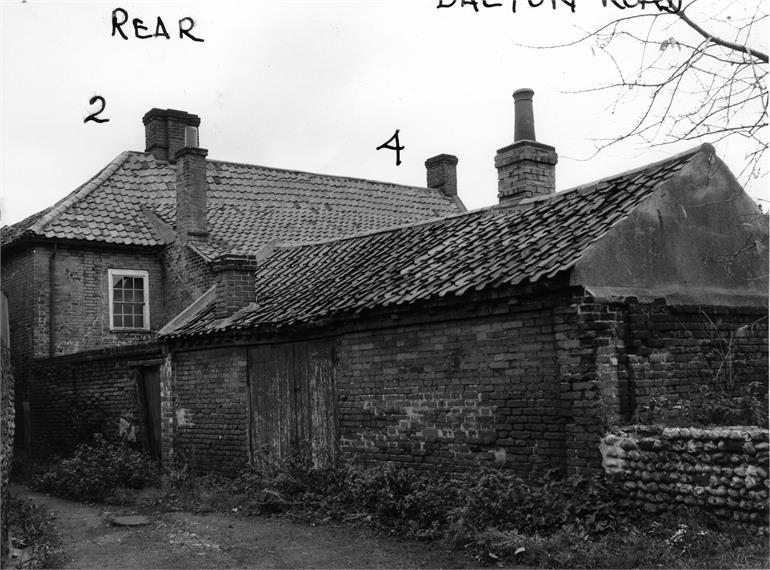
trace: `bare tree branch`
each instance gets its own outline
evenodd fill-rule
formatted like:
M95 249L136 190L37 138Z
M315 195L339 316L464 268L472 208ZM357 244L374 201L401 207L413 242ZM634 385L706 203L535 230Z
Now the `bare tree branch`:
M736 51L744 52L758 59L764 63L768 63L768 55L758 50L750 48L748 46L722 39L707 32L687 16L684 9L676 14L694 30L709 41L713 43L727 48Z

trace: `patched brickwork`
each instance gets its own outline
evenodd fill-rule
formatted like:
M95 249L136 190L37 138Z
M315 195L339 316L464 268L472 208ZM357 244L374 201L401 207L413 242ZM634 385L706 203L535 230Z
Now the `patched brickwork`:
M226 348L176 353L173 357L173 407L163 409L165 423L173 422L173 430L166 429L164 433L164 448L170 447L169 435L173 438L174 454L182 461L187 462L201 470L230 474L236 473L248 463L248 429L247 358L245 349L241 347Z
M369 462L390 461L403 466L428 468L463 469L487 464L507 467L526 475L564 466L564 432L553 329L557 296L539 296L520 301L512 299L476 305L477 314L471 317L446 310L447 320L400 326L379 322L379 328L339 336L337 383L340 420L340 445L344 452Z
M656 428L648 426L629 426L606 435L601 442L604 469L624 488L636 506L650 512L660 512L695 506L709 510L725 521L737 522L749 530L768 532L768 431L760 428L714 428L706 429L684 428Z
M601 468L599 441L609 426L625 423L642 399L634 358L646 354L638 338L681 355L667 366L664 361L653 362L648 370L676 381L651 383L654 393L685 397L699 391L703 377L692 363L704 344L690 344L662 329L679 330L685 315L691 325L699 311L656 303L641 305L634 301L608 302L593 298L579 288L562 288L555 291L523 289L467 295L461 302L424 303L305 331L300 337L334 338L339 445L343 455L368 463L385 462L425 469L463 470L485 465L502 466L531 478L553 467L570 473L598 472ZM233 470L249 456L246 347L229 345L215 350L173 351L174 376L167 386L174 403L166 409L165 421L176 430L178 444L203 468L219 471ZM741 342L734 341L733 373L748 380L768 371L759 346L766 341L766 325L760 326L762 310L718 309L708 318L734 326L754 313L754 326L741 329ZM636 316L641 312L659 316L657 337L652 336ZM264 333L255 339L280 341L279 337Z

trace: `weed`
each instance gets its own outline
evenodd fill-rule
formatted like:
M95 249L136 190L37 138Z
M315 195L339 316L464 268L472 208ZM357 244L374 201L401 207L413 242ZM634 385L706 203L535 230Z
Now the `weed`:
M34 476L31 480L31 486L36 489L52 493L59 496L81 500L103 500L120 488L137 489L157 483L159 476L157 465L144 453L133 449L124 442L113 443L108 441L100 434L95 434L92 443L79 445L72 457L62 459L50 466L44 473Z
M58 567L60 555L58 548L60 541L59 537L55 529L53 513L25 499L11 495L8 505L3 505L8 514L9 536L11 540L8 566L24 568Z

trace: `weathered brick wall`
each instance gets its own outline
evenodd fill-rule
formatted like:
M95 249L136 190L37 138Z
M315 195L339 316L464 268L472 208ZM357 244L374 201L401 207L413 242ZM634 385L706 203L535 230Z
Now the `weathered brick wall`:
M768 469L768 430L756 428L665 428L645 426L631 426L616 430L602 439L600 447L604 468L627 492L635 505L650 512L662 512L686 506L708 509L722 519L743 524L747 529L755 530L759 527L766 535L768 528Z
M11 305L12 337L14 358L47 357L53 354L69 354L80 351L151 341L154 337L153 333L110 331L108 269L141 269L149 272L150 324L153 331L158 330L165 322L162 275L157 255L151 252L127 251L77 247L58 247L55 254L52 246L37 246L14 252L3 261L3 287ZM50 271L52 257L54 272L54 349L51 351L51 288Z
M2 264L2 291L7 295L10 338L10 364L14 371L15 415L17 419L23 417L23 403L27 398L25 387L29 372L29 364L33 348L33 299L36 288L34 277L35 252L32 248L23 250L12 256L3 255ZM15 436L19 443L24 442L24 421L17 421Z
M338 343L337 387L339 403L340 445L343 452L368 462L389 461L407 467L463 469L486 464L508 467L524 475L564 466L564 426L554 340L554 307L563 301L559 295L539 295L517 301L506 299L474 304L470 310L444 309L436 312L442 320L430 317L430 312L419 312L419 323L396 325L382 321L370 324L369 329L340 335Z
M753 382L760 383L767 395L768 362L768 314L766 308L671 306L660 304L642 304L630 302L624 307L625 320L626 368L633 391L634 400L631 404L637 406L647 404L652 396L664 394L677 398L688 398L703 385L710 385L727 393L737 394Z
M688 396L701 387L691 362L697 353L692 344L674 334L682 322L661 318L656 338L634 319L640 309L663 315L697 315L685 308L599 301L577 287L557 290L475 294L462 300L412 306L327 327L293 333L285 342L316 337L335 338L340 450L344 454L369 463L387 461L403 466L459 470L487 464L501 466L531 477L551 467L572 473L600 471L599 441L608 428L628 421L639 398L634 357L648 357L636 340L679 354L668 369L657 361L648 370L676 381L652 383L654 391ZM174 374L165 383L164 393L175 402L164 413L170 435L196 455L200 467L220 471L234 470L248 457L248 406L246 349L226 344L223 348L173 353ZM742 331L743 355L733 359L733 372L751 379L768 370L761 344L767 329L758 322ZM751 310L719 309L733 325L751 315ZM270 340L264 334L251 340Z
M247 388L247 353L243 347L227 347L207 350L174 353L172 357L173 367L173 418L168 417L171 410L165 409L164 421L173 420L173 430L164 429L164 449L174 448L174 453L181 461L186 462L198 469L226 474L236 473L248 463L249 406Z
M213 273L204 259L196 252L187 246L174 243L165 248L163 254L164 279L166 311L169 321L177 315L213 285L214 281Z
M10 361L10 351L5 336L0 334L0 504L9 505L9 479L13 457L14 429L14 378ZM4 560L9 547L8 526L8 508L1 508L0 513L0 556ZM8 309L3 301L2 306L3 312ZM3 314L0 319L5 319L7 315ZM1 322L0 327L4 327Z
M556 348L561 384L562 405L566 423L565 428L566 464L568 474L599 470L599 458L597 452L597 442L608 426L618 422L626 384L619 364L624 348L623 339L622 314L605 304L597 303L589 296L579 293L555 311L557 322L555 329Z
M158 258L155 254L63 248L59 247L53 264L55 276L54 305L55 309L54 332L54 354L68 354L86 350L146 342L154 339L153 332L124 332L110 330L109 313L109 290L108 269L131 269L148 271L149 279L150 329L155 332L166 323L163 299L163 286ZM47 284L41 284L44 299L39 312L46 313L50 301L45 294L48 290ZM45 341L36 346L36 355L43 356L49 343Z
M767 311L762 308L668 306L663 303L640 303L634 299L618 302L600 301L588 295L576 295L569 304L558 309L556 332L559 367L562 380L562 399L567 419L567 464L569 472L598 471L597 445L602 433L609 427L630 421L651 398L689 401L699 396L705 384L736 394L752 382L760 382L767 395ZM691 421L671 413L668 421Z
M63 451L78 443L90 440L93 433L102 433L110 437L118 437L121 417L136 427L138 441L144 437L145 419L139 389L137 367L131 364L137 359L159 354L159 349L153 345L146 345L142 352L133 347L88 352L75 355L63 356L35 360L32 367L30 391L30 409L33 449L42 453Z

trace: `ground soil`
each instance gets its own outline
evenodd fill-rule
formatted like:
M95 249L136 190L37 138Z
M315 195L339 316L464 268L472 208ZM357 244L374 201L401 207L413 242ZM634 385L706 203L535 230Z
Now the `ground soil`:
M107 522L111 516L123 514L128 510L100 505L87 505L30 491L15 484L10 491L56 512L62 552L55 560L64 568L465 568L474 566L474 561L469 556L432 544L379 536L371 529L347 526L329 525L318 526L296 523L284 518L228 516L217 514L202 515L182 512L163 513L150 516L150 525L136 527L116 527Z

